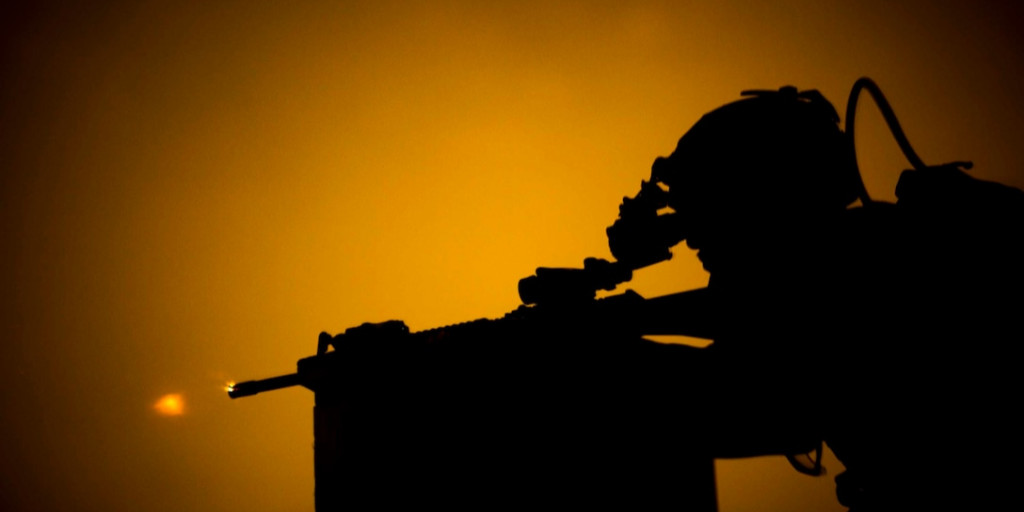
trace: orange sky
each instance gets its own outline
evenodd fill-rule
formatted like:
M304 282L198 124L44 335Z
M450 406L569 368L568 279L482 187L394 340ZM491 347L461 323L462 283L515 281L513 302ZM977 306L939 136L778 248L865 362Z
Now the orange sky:
M312 511L312 393L298 388L229 402L223 383L293 371L295 361L314 352L317 332L401 317L415 330L502 313L517 307L516 282L539 266L578 266L586 256L609 257L603 230L615 219L620 198L635 193L655 156L670 154L678 138L705 112L737 98L740 90L788 85L820 89L842 112L849 88L859 76L872 76L886 92L918 153L928 163L973 159L975 175L1024 188L1024 157L1020 149L1021 13L998 2L816 1L789 2L488 2L232 2L110 2L0 8L0 149L0 255L2 287L0 362L0 510ZM831 477L814 479L794 473L781 458L719 464L721 511L837 510ZM869 101L863 101L858 133L862 169L873 197L888 198L905 163ZM688 249L677 247L674 261L639 273L631 287L648 296L702 286L707 278ZM184 415L163 417L152 406L166 394L182 395Z

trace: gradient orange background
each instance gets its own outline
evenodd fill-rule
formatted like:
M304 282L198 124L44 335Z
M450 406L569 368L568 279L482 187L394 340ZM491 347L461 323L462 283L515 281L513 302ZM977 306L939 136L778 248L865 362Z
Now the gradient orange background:
M851 84L861 75L872 76L886 92L917 151L929 163L972 158L976 176L1024 187L1024 156L1020 141L1021 13L1006 2L814 2L498 2L229 2L94 2L1 6L0 219L3 304L0 308L0 510L292 511L313 509L311 392L297 388L230 402L223 383L292 372L296 360L314 352L319 330L336 332L362 322L401 318L415 330L500 314L517 307L516 282L539 266L578 266L586 256L609 257L604 230L615 218L621 196L634 194L656 156L670 154L678 138L705 112L737 98L740 90L791 85L819 89L842 111ZM837 510L831 476L815 479L797 474L780 457L718 463L721 511ZM858 116L861 163L869 189L877 198L890 198L900 170L907 166L868 100ZM706 276L689 250L677 247L674 261L640 272L630 287L650 296L704 285ZM183 415L161 416L153 406L166 394L181 394ZM833 476L842 468L831 457L825 461Z

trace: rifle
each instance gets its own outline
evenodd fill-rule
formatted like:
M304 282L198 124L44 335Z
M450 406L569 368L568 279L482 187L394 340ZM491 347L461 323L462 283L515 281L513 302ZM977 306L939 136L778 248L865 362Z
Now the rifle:
M313 368L315 358L338 357L343 353L351 357L372 357L393 356L402 351L409 355L431 351L453 354L460 350L474 351L473 345L493 340L513 341L558 336L583 339L589 334L607 338L631 339L649 335L678 335L707 339L713 338L707 287L648 299L631 290L597 299L597 290L609 291L632 278L632 271L622 263L587 257L582 268L538 268L535 274L519 280L519 293L523 305L497 319L486 318L414 332L399 320L361 324L335 336L323 331L318 338L317 355L299 361L299 372L229 385L227 394L233 399L300 385L315 390L316 371L303 372L303 368Z

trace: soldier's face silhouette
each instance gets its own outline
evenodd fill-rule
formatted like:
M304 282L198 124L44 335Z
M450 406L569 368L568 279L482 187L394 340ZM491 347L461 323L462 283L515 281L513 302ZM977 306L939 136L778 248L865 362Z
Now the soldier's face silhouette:
M659 158L654 165L654 176L661 176L661 182L668 186L670 207L682 218L682 235L688 247L696 251L705 268L711 272L724 259L730 258L734 252L748 250L743 247L761 238L767 225L759 225L770 212L765 211L770 205L763 204L764 198L755 193L739 178L748 173L731 167L736 162L726 156L715 158L693 138L684 137L675 152L669 158Z
M658 173L667 176L663 182L668 186L669 196L668 205L681 217L682 235L687 246L696 251L698 257L708 272L754 263L767 255L779 252L778 238L792 239L788 231L799 229L795 217L810 215L803 206L780 194L775 188L782 185L770 178L771 174L780 171L767 165L755 169L747 156L724 154L707 147L693 147L685 136L675 154L667 158L659 159L655 164Z

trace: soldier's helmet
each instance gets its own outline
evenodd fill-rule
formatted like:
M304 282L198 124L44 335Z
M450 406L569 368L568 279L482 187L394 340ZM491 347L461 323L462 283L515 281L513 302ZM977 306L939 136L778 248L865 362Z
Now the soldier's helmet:
M675 209L713 205L717 211L740 208L804 211L808 209L843 209L857 198L860 184L851 141L839 127L839 118L833 105L816 90L800 91L789 85L776 91L745 91L747 98L725 105L703 116L680 140L674 152L668 158L658 158L652 168L652 180L664 184L669 190L669 204Z

